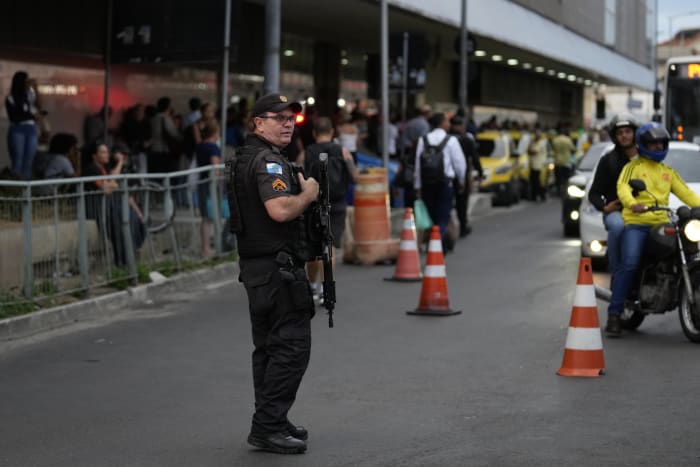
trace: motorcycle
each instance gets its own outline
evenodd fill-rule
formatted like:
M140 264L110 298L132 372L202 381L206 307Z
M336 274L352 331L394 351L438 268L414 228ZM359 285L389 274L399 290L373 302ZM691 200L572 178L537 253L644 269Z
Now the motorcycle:
M700 207L692 208L682 206L675 210L668 206L648 206L647 211L667 211L669 219L669 223L653 226L645 245L638 273L629 290L621 320L622 329L634 330L639 327L647 315L665 313L678 309L681 326L686 337L693 343L700 343L700 232ZM610 290L596 285L596 296L609 302L611 294ZM644 181L635 179L629 182L634 193L646 190Z

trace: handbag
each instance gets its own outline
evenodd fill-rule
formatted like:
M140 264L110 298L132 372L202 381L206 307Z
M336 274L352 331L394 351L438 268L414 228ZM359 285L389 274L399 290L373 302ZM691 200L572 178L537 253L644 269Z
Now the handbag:
M229 206L228 199L225 198L220 200L220 204L219 213L221 218L228 219L230 218L230 211ZM209 219L214 219L213 207L211 202L211 198L208 198L206 202L207 206L207 214Z
M424 202L420 199L416 199L414 203L414 210L416 229L419 230L425 230L430 228L433 226L433 222L429 214Z

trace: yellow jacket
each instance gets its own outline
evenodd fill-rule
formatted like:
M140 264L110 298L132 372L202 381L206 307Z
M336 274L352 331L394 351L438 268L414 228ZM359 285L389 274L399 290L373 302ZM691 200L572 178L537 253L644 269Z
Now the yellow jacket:
M668 223L668 214L664 211L655 211L636 214L631 209L632 205L640 203L647 206L660 205L668 205L670 192L676 195L682 202L691 207L700 206L700 196L690 189L674 169L662 163L658 163L644 157L640 156L625 165L617 181L617 194L623 206L622 215L625 224L646 225L655 225ZM632 197L632 189L629 184L630 179L639 179L644 181L646 185L646 190L639 193L637 197Z

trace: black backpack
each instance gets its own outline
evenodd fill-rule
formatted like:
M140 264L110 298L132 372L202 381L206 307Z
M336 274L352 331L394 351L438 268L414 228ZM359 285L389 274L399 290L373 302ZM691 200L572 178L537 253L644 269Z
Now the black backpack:
M305 149L305 155L304 170L307 177L313 177L318 181L320 178L320 166L319 155L324 152L328 154L328 170L329 192L329 199L331 203L337 203L345 199L350 181L350 174L346 163L343 158L342 149L340 145L330 142L312 144Z
M421 181L422 185L433 185L441 183L445 181L444 160L444 156L443 151L451 136L447 134L439 145L435 146L429 145L427 135L423 137L424 147L420 157L420 166Z

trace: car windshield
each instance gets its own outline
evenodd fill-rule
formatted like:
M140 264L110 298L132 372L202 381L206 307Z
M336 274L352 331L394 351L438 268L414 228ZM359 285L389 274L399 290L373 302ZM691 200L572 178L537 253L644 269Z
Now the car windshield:
M612 149L612 145L609 143L596 143L589 148L580 161L578 167L579 170L592 171L600 158L601 158L603 154L608 148Z
M675 169L686 183L700 183L700 151L691 149L672 148L664 160L664 163Z
M477 138L477 152L480 157L490 157L501 158L506 156L505 147L501 139L489 139Z

